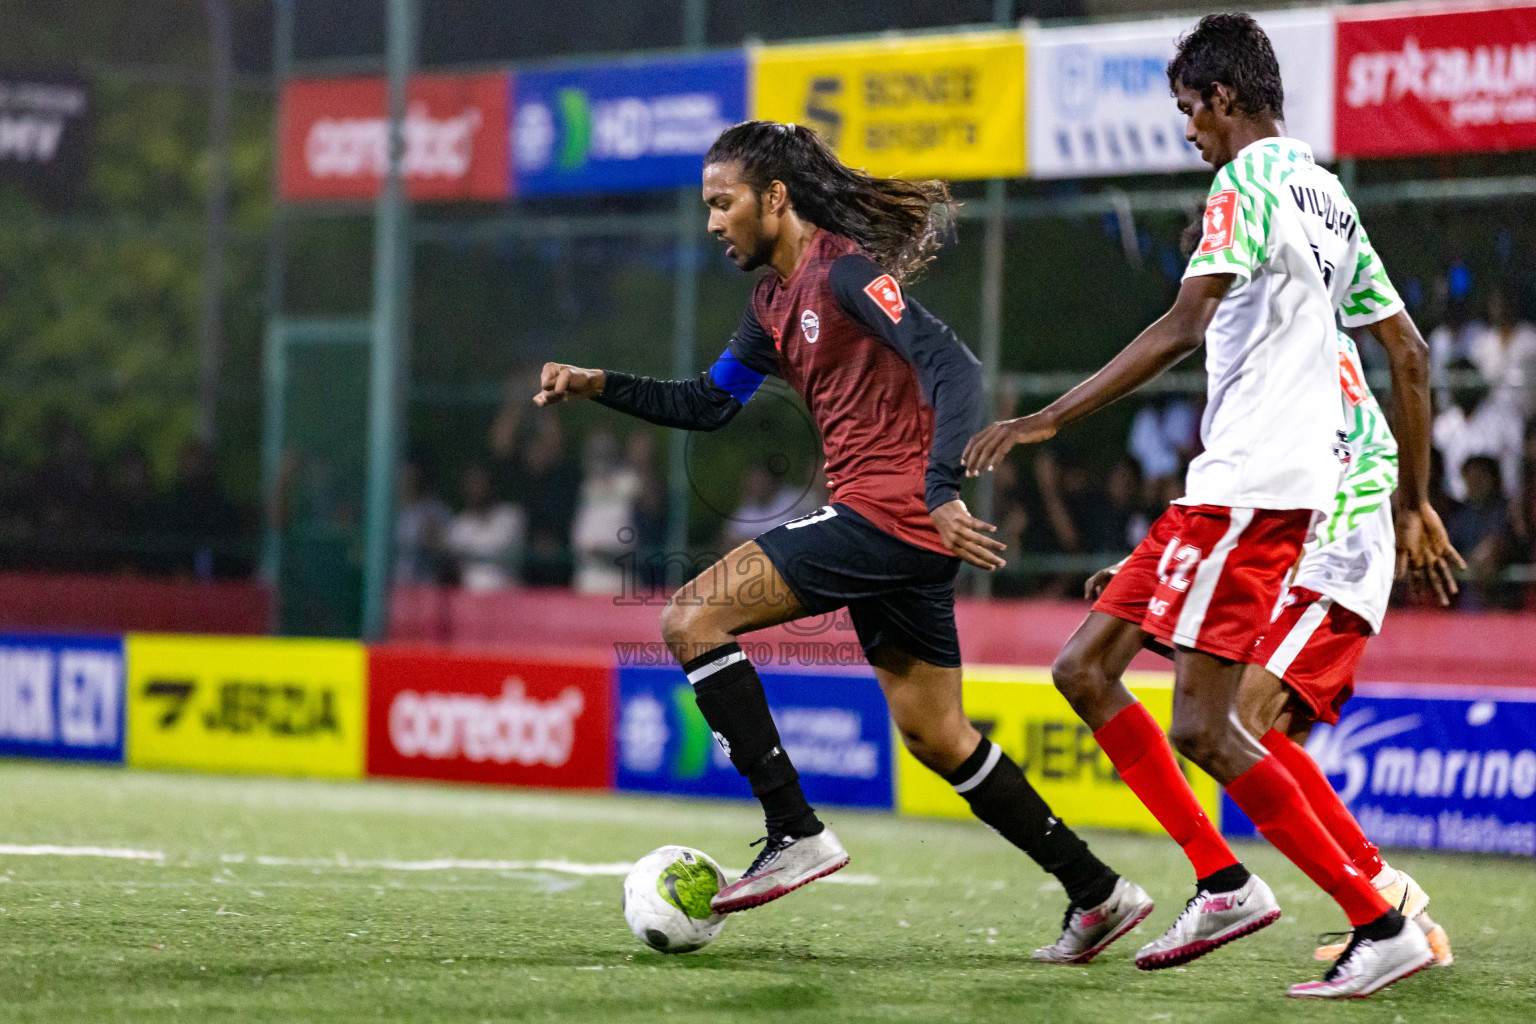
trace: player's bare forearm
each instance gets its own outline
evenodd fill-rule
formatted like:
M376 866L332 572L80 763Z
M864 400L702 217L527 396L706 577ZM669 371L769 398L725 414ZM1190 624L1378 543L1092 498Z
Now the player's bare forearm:
M1368 330L1386 350L1389 358L1395 419L1394 432L1399 444L1399 503L1405 507L1427 506L1431 437L1431 416L1428 348L1414 323L1404 310L1385 319L1369 325Z
M998 460L1016 445L1046 441L1066 425L1093 413L1132 393L1203 345L1205 331L1233 280L1232 274L1193 277L1183 283L1173 307L1144 331L1097 373L1039 412L1024 417L996 422L972 438L962 456L968 477L992 470Z

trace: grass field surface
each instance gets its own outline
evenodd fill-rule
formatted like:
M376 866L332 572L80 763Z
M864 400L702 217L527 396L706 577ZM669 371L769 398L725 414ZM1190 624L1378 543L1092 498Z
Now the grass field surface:
M1391 860L1415 874L1432 896L1430 911L1449 931L1458 961L1450 968L1423 972L1369 1000L1344 1004L1297 1003L1282 996L1286 985L1321 973L1310 957L1317 932L1343 927L1335 906L1268 847L1244 845L1239 854L1272 885L1286 912L1280 924L1181 969L1145 974L1131 966L1135 949L1167 927L1192 891L1190 869L1166 837L1089 832L1099 856L1146 887L1159 904L1148 921L1086 968L1035 965L1027 954L1056 937L1065 895L1035 866L979 824L827 810L854 861L842 875L732 919L708 949L678 957L653 953L631 937L619 911L622 864L666 842L697 846L739 871L762 822L748 805L428 786L174 775L0 761L0 1019L6 1022L313 1021L459 1022L549 1020L578 1022L727 1021L1384 1021L1536 1021L1535 868L1524 861L1398 853Z

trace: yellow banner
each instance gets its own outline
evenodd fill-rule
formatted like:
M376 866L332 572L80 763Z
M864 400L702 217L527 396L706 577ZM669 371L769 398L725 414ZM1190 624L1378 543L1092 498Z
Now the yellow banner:
M964 703L967 716L1023 768L1031 783L1066 824L1161 831L1160 826L1119 777L1085 725L1055 689L1048 670L981 666L965 668ZM959 817L970 817L968 805L942 778L919 764L897 740L897 808L904 813ZM1172 674L1127 672L1126 683L1165 731L1171 720ZM1212 778L1180 757L1179 761L1206 813L1217 822L1218 786Z
M1020 176L1025 169L1025 55L1022 34L1009 30L939 36L760 48L753 55L753 101L755 118L809 124L831 143L845 163L879 175L968 179Z
M131 635L126 640L128 687L127 722L127 764L137 767L170 767L211 771L274 773L357 778L362 776L365 745L366 655L362 644L347 641Z

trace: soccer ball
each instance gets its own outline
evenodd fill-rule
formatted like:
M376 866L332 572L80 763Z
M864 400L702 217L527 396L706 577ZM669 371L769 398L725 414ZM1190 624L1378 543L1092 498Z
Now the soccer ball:
M665 953L682 953L702 948L714 939L723 925L725 917L712 912L709 901L726 883L723 873L713 860L698 850L672 844L648 853L635 864L624 881L622 906L626 921L635 936L653 948Z

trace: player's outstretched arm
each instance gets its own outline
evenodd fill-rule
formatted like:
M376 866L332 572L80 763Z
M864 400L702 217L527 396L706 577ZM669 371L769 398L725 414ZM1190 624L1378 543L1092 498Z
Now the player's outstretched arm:
M1205 331L1235 277L1229 274L1212 274L1186 278L1171 309L1139 335L1096 374L1036 414L995 422L971 438L962 455L967 477L991 471L1013 446L1050 440L1065 425L1089 415L1131 393L1203 345Z
M1466 563L1450 542L1444 526L1429 501L1428 488L1430 468L1431 412L1429 393L1428 348L1412 319L1402 309L1391 316L1367 325L1367 329L1388 352L1396 419L1393 431L1399 442L1399 481L1395 521L1397 536L1397 578L1409 577L1411 584L1433 593L1441 605L1448 605L1457 588L1452 568L1465 569Z
M532 400L540 406L581 398L591 398L604 405L659 425L690 430L713 431L727 424L750 399L767 375L778 371L775 350L749 308L726 350L709 370L692 379L680 381L660 380L613 371L586 369L556 362L545 364L541 374L541 389Z

